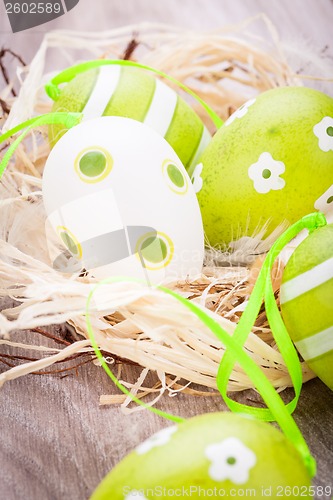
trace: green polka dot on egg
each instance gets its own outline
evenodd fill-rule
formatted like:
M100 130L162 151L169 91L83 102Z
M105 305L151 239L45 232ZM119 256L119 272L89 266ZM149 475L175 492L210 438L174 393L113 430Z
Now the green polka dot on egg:
M113 167L113 159L108 150L98 146L91 146L80 152L77 157L74 163L74 168L80 179L84 182L92 184L103 181L110 173Z
M170 180L174 183L176 187L182 188L184 186L185 182L184 176L182 174L177 166L172 163L168 165L167 169Z
M182 165L178 165L173 161L166 159L162 164L162 172L167 185L173 192L179 195L184 195L188 193L188 188L190 180Z
M78 258L82 258L82 246L74 235L69 229L64 226L58 226L57 229L58 234L66 247L71 253L73 255Z
M159 232L155 233L150 233L141 236L136 244L136 249L135 251L139 259L143 262L145 269L154 270L161 269L168 266L173 259L174 251L174 246L171 238L164 233Z
M96 151L90 151L82 156L79 162L79 168L83 175L90 177L98 177L104 170L106 166L106 159L103 153Z
M69 234L65 232L61 232L61 234L60 235L63 242L70 252L74 255L75 255L78 253L78 249L76 244L72 238Z
M147 238L142 244L141 249L141 253L144 259L154 264L161 262L166 258L168 252L166 244L161 238L157 238L152 236Z

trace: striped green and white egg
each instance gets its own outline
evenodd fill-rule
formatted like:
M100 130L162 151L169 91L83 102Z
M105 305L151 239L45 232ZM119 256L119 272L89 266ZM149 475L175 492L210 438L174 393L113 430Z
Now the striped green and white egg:
M300 353L309 366L327 386L333 390L333 225L331 224L316 230L307 237L296 249L288 262L283 275L283 283L281 287L281 306L283 318L291 337Z
M148 500L160 498L190 498L195 499L225 497L240 498L244 497L276 499L280 496L286 499L285 491L295 498L301 495L307 498L312 498L310 487L311 480L299 453L290 440L269 424L229 413L220 412L201 415L190 419L176 426L167 427L141 444L109 473L91 496L91 500Z
M211 136L199 117L195 112L177 93L164 83L147 72L136 68L124 67L117 65L109 65L93 69L78 75L62 89L60 96L53 106L53 111L59 111L82 112L85 120L102 116L119 116L131 118L142 122L151 127L163 137L173 148L187 170L191 174L203 151L210 141ZM50 140L52 146L56 143L65 131L62 125L50 126Z
M172 148L162 137L149 127L135 120L121 117L100 117L79 124L68 131L56 144L48 157L43 174L43 198L49 224L58 234L64 245L83 268L89 271L89 275L98 279L119 276L138 278L150 283L159 283L163 281L196 276L202 272L204 245L202 221L198 202L187 172ZM56 265L63 254L51 256Z

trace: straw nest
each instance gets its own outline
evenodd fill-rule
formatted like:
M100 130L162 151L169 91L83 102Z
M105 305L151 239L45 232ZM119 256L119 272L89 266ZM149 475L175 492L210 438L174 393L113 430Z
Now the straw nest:
M210 33L200 34L162 25L144 25L132 26L104 33L52 32L46 35L36 56L28 67L19 66L17 73L20 89L18 97L11 96L12 81L0 93L3 112L2 121L3 131L37 114L51 110L51 103L45 96L43 85L49 78L45 61L56 60L61 62L55 70L59 70L81 59L98 58L130 58L160 69L185 83L194 90L224 119L251 96L276 86L303 84L287 63L274 29L267 19L262 18L271 35L271 45L248 33L250 23ZM92 286L85 276L76 275L69 278L53 269L47 249L41 182L43 167L49 151L47 130L41 129L32 133L18 148L15 158L3 176L0 187L0 295L14 300L0 315L1 344L11 346L11 352L22 354L35 351L36 359L12 365L1 355L10 367L0 375L0 383L49 367L55 363L93 353L87 333L85 319L86 300ZM164 390L174 391L184 390L193 394L209 394L216 386L216 373L225 349L219 340L188 311L171 297L155 289L137 283L122 282L105 285L99 289L98 298L91 310L91 318L97 342L109 363L119 360L138 364L144 368L143 375L131 389L140 396L156 390L159 396ZM235 266L234 255L210 248L207 252L205 266L201 275L191 282L180 282L167 284L184 296L210 310L219 323L231 334L247 302L262 258L249 265ZM263 309L244 347L279 391L292 384L283 359L277 349ZM68 323L73 334L72 342L64 342L61 348L31 341L31 330L43 332L47 325ZM252 382L236 364L229 382L229 391L240 391L252 387ZM251 254L266 252L272 240L260 243L260 233L257 245L239 248L237 259L249 263ZM144 377L150 369L157 377L155 386L146 390L143 386ZM277 263L274 286L278 297L282 263ZM302 364L304 381L314 376L306 365ZM193 104L197 111L212 130L203 110ZM19 341L14 342L10 334L19 331ZM113 399L105 396L101 403L111 403Z

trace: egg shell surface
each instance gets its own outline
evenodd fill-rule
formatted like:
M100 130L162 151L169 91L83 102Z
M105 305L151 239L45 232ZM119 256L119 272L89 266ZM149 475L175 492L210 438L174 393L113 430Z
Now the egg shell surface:
M245 237L252 237L265 226L264 238L282 223L293 223L308 213L319 210L327 214L333 211L333 99L319 91L303 87L284 87L270 90L247 102L233 114L217 132L201 157L201 161L194 173L195 183L199 185L198 196L203 218L205 232L211 245L221 245L226 246Z
M239 498L245 495L244 491L255 498L264 498L268 490L270 498L279 498L279 492L288 487L292 487L291 499L299 496L301 488L306 498L311 498L308 489L310 479L300 455L292 443L288 440L276 429L269 424L233 414L220 412L202 415L190 419L181 424L164 429L140 445L114 468L104 479L93 494L90 500L126 500L159 498L158 491L164 492L164 498L171 498L176 496L175 492L192 491L191 498L203 498L203 489L207 496L216 488L214 496L232 496ZM186 494L179 494L180 498L186 498Z
M135 120L119 117L103 117L83 122L69 130L53 148L46 163L43 178L43 198L49 221L67 247L97 279L121 275L144 279L149 275L149 281L156 283L163 281L167 277L177 279L200 274L202 269L204 246L202 221L196 196L187 173L178 157L167 141L149 127Z
M301 355L309 366L328 387L333 391L333 225L331 224L315 230L296 248L288 262L284 271L281 289L281 310L284 321L292 339Z
M108 65L89 70L78 75L63 88L60 96L53 106L52 111L57 112L61 111L82 112L85 120L102 116L119 116L131 118L142 122L151 127L166 139L176 152L182 162L190 173L211 139L210 134L195 111L171 88L148 72L137 68L123 67L116 65ZM62 125L55 125L50 127L49 134L51 145L55 144L66 131Z

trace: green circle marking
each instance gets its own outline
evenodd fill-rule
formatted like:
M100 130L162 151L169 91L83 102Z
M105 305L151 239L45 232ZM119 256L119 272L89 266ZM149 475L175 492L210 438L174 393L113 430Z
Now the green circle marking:
M144 259L149 262L156 264L164 261L168 253L168 249L166 244L161 238L152 236L146 239L142 244L141 249L141 253Z
M107 161L106 157L102 152L98 151L89 151L82 156L79 162L79 166L81 173L87 177L93 178L101 175L104 171L106 167Z
M268 169L264 169L262 173L263 178L268 179L270 178L272 174L270 170Z
M179 188L183 188L185 184L185 180L183 175L179 168L175 165L171 163L167 166L167 173L169 177L173 184Z
M68 249L73 255L77 255L79 254L79 250L76 244L71 236L67 233L63 231L64 232L61 232L60 236L63 242Z
M236 463L236 459L233 457L228 457L227 459L227 463L230 465L234 465Z
M333 195L331 196L327 199L327 204L329 204L333 203Z
M328 136L333 137L333 126L329 126L326 130L327 135L330 135Z

